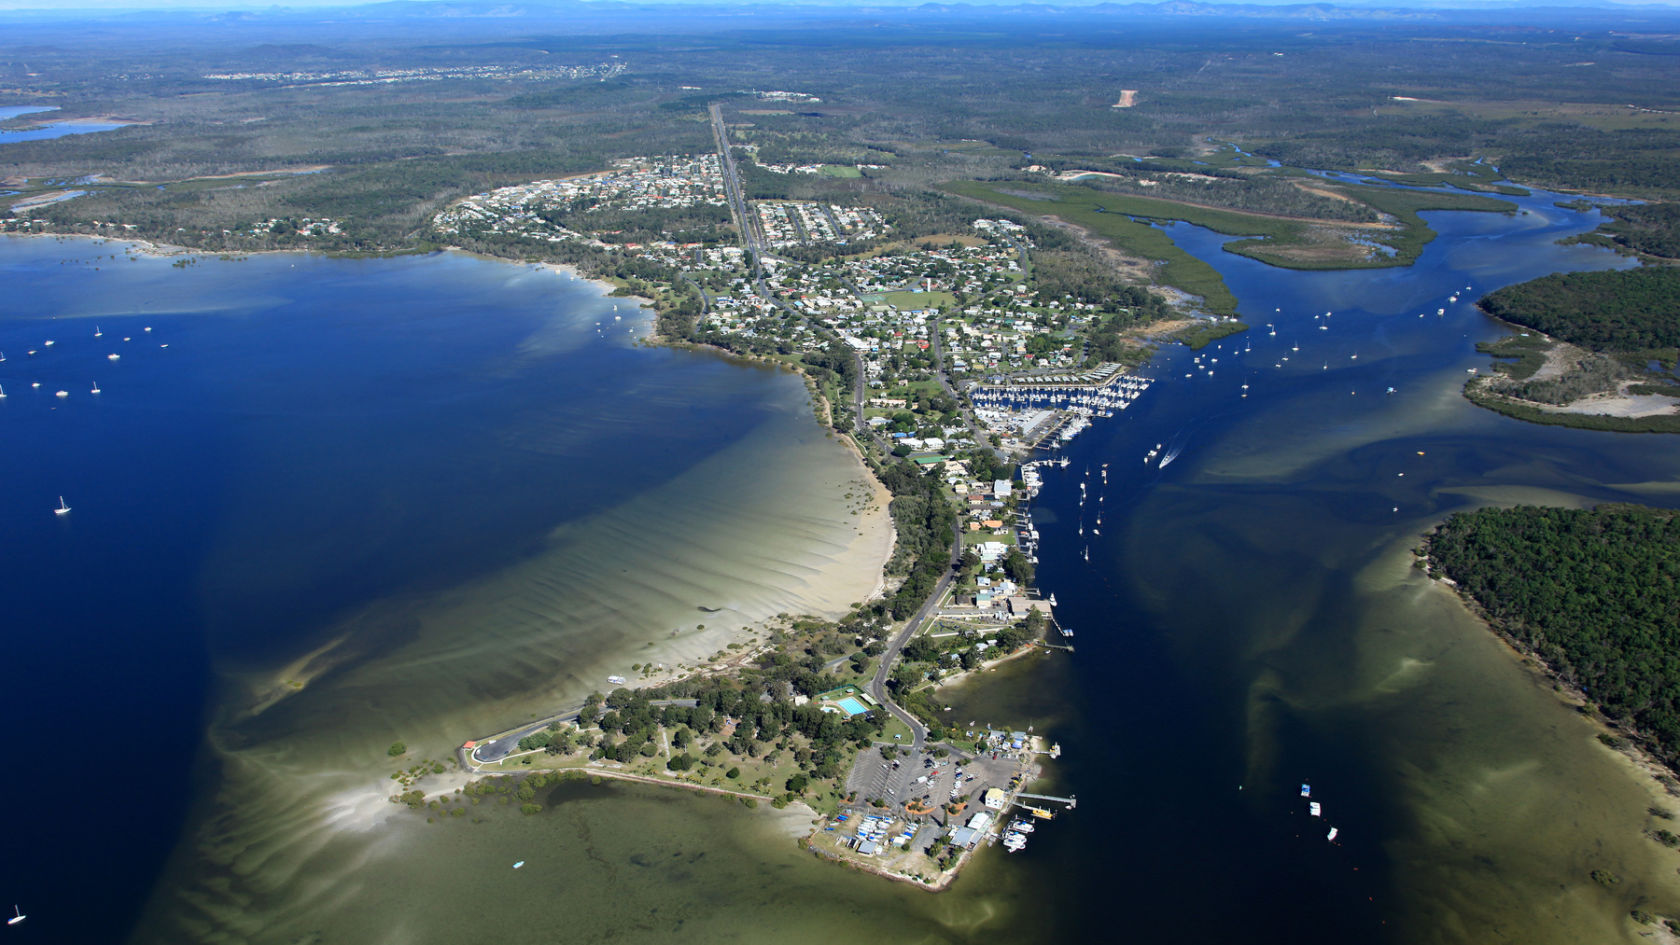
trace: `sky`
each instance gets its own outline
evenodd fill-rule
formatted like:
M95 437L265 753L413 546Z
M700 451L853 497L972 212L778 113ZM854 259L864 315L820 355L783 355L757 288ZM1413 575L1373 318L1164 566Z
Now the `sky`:
M78 9L104 11L186 9L209 11L284 9L296 10L363 5L377 0L172 0L0 0L0 11L44 11L65 12ZM1680 0L1196 0L1202 3L1236 2L1259 5L1276 5L1324 2L1343 7L1426 8L1471 8L1493 6L1602 6L1607 5L1680 7ZM631 4L726 5L737 3L842 6L915 6L930 0L626 0ZM997 5L1033 2L1059 6L1079 6L1102 2L1151 3L1158 0L931 0L937 2L964 3L975 5ZM544 0L505 0L505 6L512 7L546 5ZM417 2L462 2L458 0L413 0Z

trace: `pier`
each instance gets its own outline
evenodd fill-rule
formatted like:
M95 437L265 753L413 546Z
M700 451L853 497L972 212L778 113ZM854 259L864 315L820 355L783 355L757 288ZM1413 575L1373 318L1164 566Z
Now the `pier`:
M1137 399L1152 383L1149 378L1125 374L1115 365L1105 365L1101 369L1078 373L1059 372L1015 377L989 384L970 384L965 390L979 423L993 432L1019 431L1019 443L1030 449L1051 449L1074 438L1097 418L1113 417Z
M1015 799L1024 798L1035 800L1053 802L1064 804L1069 810L1077 808L1077 796L1061 797L1034 794L1023 792L1019 792L1015 795Z
M1023 437L1023 441L1027 443L1029 449L1053 449L1062 442L1060 435L1068 426L1074 418L1074 414L1059 412L1046 421L1036 426Z

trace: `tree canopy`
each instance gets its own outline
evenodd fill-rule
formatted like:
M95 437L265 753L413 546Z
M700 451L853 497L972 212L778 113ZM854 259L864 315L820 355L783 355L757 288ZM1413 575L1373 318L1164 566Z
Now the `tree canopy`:
M1494 316L1596 351L1633 351L1680 346L1680 268L1646 267L1622 271L1581 272L1551 275L1497 290L1481 299L1478 305Z
M1541 657L1560 678L1584 691L1608 716L1650 742L1651 749L1671 767L1680 757L1680 611L1680 521L1673 511L1618 504L1587 510L1523 507L1453 514L1429 538L1429 559L1483 608L1499 630Z

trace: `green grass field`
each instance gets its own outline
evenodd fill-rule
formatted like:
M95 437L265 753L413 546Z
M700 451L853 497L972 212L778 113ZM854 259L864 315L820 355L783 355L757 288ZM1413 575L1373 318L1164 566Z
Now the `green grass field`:
M863 176L861 170L854 166L846 165L823 165L822 174L829 177L846 179L859 178Z
M953 308L956 303L955 297L952 293L944 291L918 292L901 291L895 292L881 293L878 297L880 301L903 310L914 310L934 307L945 308Z
M889 389L879 396L898 398L909 398L914 396L917 392L934 393L942 390L941 385L936 380L923 380L907 382Z
M878 740L887 743L909 745L912 741L912 733L909 727L895 716L889 714L884 729Z

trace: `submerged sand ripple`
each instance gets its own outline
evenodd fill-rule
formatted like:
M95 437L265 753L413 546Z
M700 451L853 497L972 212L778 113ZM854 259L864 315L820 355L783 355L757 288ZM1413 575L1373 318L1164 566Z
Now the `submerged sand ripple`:
M837 615L873 590L892 541L885 500L854 456L816 431L804 410L787 410L741 441L626 503L554 529L537 549L507 568L456 585L367 603L322 632L335 643L314 654L312 671L300 673L298 664L244 671L228 680L229 696L209 739L222 770L221 784L155 898L139 941L289 941L312 930L357 927L392 859L434 855L438 828L386 799L400 789L385 775L419 757L445 758L463 738L496 730L604 688L610 672L631 676L630 663L699 666L728 644L749 639L751 625L780 613ZM359 941L416 939L397 924ZM778 378L776 397L803 398L795 379ZM400 763L385 757L384 746L401 738L410 750ZM841 496L867 487L874 500L866 511ZM433 792L459 783L434 778L422 785ZM262 695L290 693L265 703Z

